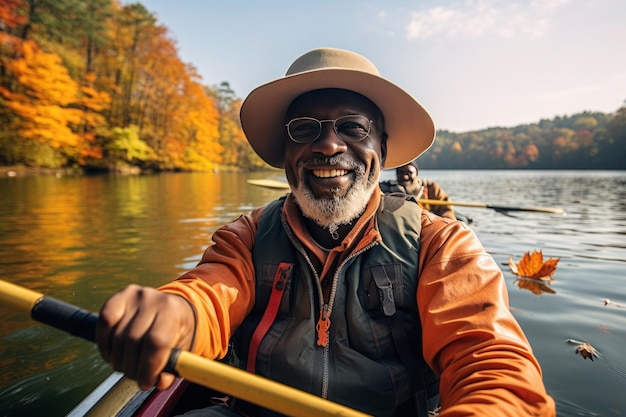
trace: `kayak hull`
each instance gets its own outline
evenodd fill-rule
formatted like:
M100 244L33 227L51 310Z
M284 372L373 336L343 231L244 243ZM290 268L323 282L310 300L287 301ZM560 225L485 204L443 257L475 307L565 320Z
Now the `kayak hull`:
M190 410L208 407L225 396L214 391L192 383L182 378L177 378L168 390L159 391L154 388L146 391L141 391L136 383L119 373L114 372L68 414L67 417L167 417L182 414Z

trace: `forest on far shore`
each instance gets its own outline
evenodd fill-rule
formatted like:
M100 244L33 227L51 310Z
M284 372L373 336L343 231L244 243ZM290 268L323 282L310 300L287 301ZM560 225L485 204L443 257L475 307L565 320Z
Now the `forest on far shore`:
M419 158L420 167L432 169L626 169L626 105L614 113L585 112L569 116L561 116L550 119L543 119L539 122L511 127L494 127L476 131L461 133L437 131L437 139L432 147Z
M0 5L0 171L13 167L42 171L61 170L79 173L97 171L128 172L257 170L270 168L254 152L246 141L239 122L241 100L225 81L216 86L205 86L193 65L181 62L176 44L166 27L140 3L122 5L116 0L1 0ZM515 127L494 127L478 131L459 133L440 130L436 142L420 159L420 167L431 169L626 169L626 103L614 113L585 112L569 116L561 116Z

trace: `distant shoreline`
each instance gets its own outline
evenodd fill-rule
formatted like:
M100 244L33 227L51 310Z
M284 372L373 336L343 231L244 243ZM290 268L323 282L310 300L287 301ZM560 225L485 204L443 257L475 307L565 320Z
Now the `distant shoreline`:
M60 168L58 169L36 167L18 166L0 166L0 177L11 177L36 176L40 175L51 176L78 175L83 174L74 170Z

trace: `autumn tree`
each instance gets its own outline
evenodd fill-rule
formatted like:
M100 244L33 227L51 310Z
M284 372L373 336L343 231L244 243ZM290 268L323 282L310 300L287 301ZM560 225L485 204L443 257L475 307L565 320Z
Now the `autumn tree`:
M605 168L612 169L626 169L626 164L624 156L626 155L626 106L618 110L610 119L607 126L608 139L607 144L602 150L602 160Z
M21 46L22 57L11 61L6 64L6 68L12 73L17 82L15 88L11 90L0 86L0 95L4 100L4 105L14 115L10 119L9 129L19 133L19 140L31 140L46 144L55 149L62 149L67 150L78 145L80 138L72 129L72 125L80 122L80 111L70 106L76 102L78 86L69 76L66 68L62 65L58 56L41 51L37 45L31 41L24 41Z
M242 100L236 96L235 92L227 81L223 81L219 86L211 88L206 87L205 90L207 94L215 99L219 115L219 142L223 149L222 153L223 157L222 164L229 166L235 166L244 170L265 169L269 167L254 151L247 141L241 126L239 116Z

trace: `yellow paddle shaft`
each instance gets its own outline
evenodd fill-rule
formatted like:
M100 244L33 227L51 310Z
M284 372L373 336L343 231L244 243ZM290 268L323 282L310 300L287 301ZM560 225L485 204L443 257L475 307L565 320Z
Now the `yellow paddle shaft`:
M449 205L492 209L498 211L527 211L560 214L565 214L564 210L559 208L531 207L499 206L483 203L462 202L456 201L452 201L428 199L419 199L418 202L422 204L437 205Z
M43 294L25 288L0 279L0 303L12 306L24 312L30 312L38 300L43 299Z
M286 415L297 417L318 416L364 417L368 415L358 411L299 390L234 367L198 356L182 350L177 359L175 368L179 375L188 380L203 386L208 386L225 393L255 404L263 404L267 407Z

